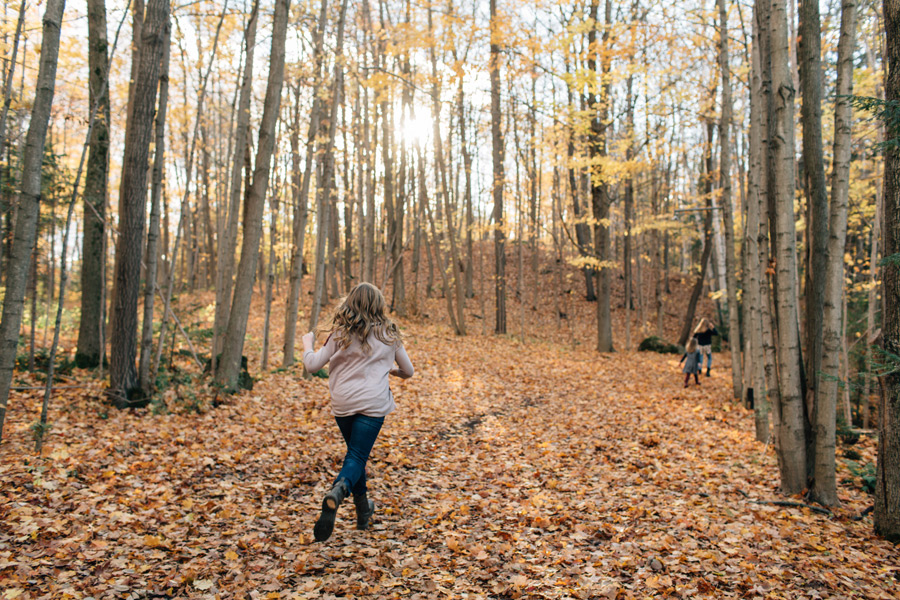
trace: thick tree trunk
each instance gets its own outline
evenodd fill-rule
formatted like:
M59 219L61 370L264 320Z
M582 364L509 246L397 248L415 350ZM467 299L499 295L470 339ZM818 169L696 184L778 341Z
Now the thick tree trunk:
M104 353L101 347L99 322L105 319L102 286L106 259L103 249L103 238L105 233L106 204L108 175L110 104L106 78L109 68L106 11L105 0L89 0L88 9L90 107L97 106L97 115L93 126L84 192L81 282L81 314L75 362L79 367L95 367L101 362ZM4 139L0 130L0 140Z
M829 213L824 168L822 130L822 83L819 0L799 0L798 63L801 99L803 175L807 206L806 322L807 379L805 404L808 418L811 422L816 420L817 392L817 381L822 358L824 297L826 265L826 246L829 236ZM807 471L812 475L816 430L811 428L807 432Z
M874 517L875 531L894 543L900 542L900 449L900 373L895 369L882 379L882 398L879 413L879 434ZM900 354L900 254L900 149L895 145L885 150L883 223L884 256L888 259L883 270L884 305L883 336L884 349L894 361ZM888 74L886 79L885 98L887 102L900 102L900 0L884 0L883 7L886 42L885 60ZM894 139L900 138L900 132L895 129L888 132L888 137Z
M163 173L165 166L165 122L167 111L169 72L170 44L168 29L163 51L163 63L159 80L159 97L155 135L155 152L152 176L150 217L145 260L146 268L141 343L139 365L139 383L144 395L150 396L154 383L150 380L150 372L153 342L153 312L155 295L157 290L158 253L158 244L160 224L160 204L163 188Z
M844 253L847 229L847 211L850 173L852 112L849 97L852 92L853 65L852 60L856 23L856 0L843 0L838 51L833 160L831 179L831 201L826 270L818 276L824 280L824 313L821 320L823 345L820 371L810 371L818 380L816 387L816 402L814 478L811 491L813 499L826 506L839 505L835 467L835 432L839 369L843 343L842 313L844 289Z
M259 136L254 174L245 209L241 258L236 279L235 290L223 346L221 363L216 374L216 382L226 390L236 390L253 289L253 282L257 265L262 224L262 215L268 183L271 157L275 142L275 126L280 109L281 95L284 78L285 46L290 0L276 0L274 12L274 25L270 56L270 66Z
M784 494L796 494L806 488L807 458L804 402L801 377L801 353L798 326L796 243L794 205L794 90L789 67L789 48L785 0L772 0L769 17L768 44L772 92L770 96L769 157L771 189L774 193L775 212L770 218L774 221L775 241L775 262L777 329L777 360L780 394L780 433L778 437L781 462L781 487Z
M6 289L0 321L0 439L4 425L22 319L27 273L35 243L41 196L41 166L44 154L44 147L55 88L55 83L64 0L47 0L43 21L40 61L35 94L23 156L21 189L19 197L19 207L12 247L7 266Z
M720 26L719 57L722 81L722 110L720 130L720 140L721 154L720 161L724 236L725 240L725 269L729 326L729 336L728 341L731 354L733 393L733 398L738 401L743 397L742 380L741 345L739 311L737 297L737 283L734 247L734 214L732 202L730 134L731 129L732 109L731 81L729 59L727 17L725 0L718 0Z
M504 142L501 130L500 65L500 35L497 11L497 0L490 0L490 59L489 64L491 91L491 124L493 175L492 191L493 199L493 209L492 218L494 230L496 315L495 320L495 334L505 334L507 330L506 299L506 288L505 223L503 211L504 165Z
M126 132L119 214L119 231L116 249L114 294L111 318L110 387L107 393L117 407L122 408L134 405L145 405L150 399L133 399L135 392L139 392L136 364L137 308L139 291L146 205L149 145L153 131L159 73L162 61L163 47L169 23L169 0L149 0L142 29L139 70L134 85L134 98L131 125Z

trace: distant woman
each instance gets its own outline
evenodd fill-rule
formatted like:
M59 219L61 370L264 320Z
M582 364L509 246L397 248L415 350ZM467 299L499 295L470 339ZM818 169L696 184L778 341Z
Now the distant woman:
M711 368L712 358L712 352L711 347L713 335L719 335L718 331L707 319L703 318L697 326L694 331L693 337L697 339L699 352L701 357L699 368L702 371L702 360L703 356L707 356L707 365L706 376L709 377Z
M413 376L414 369L402 343L399 329L385 314L385 300L379 289L368 283L359 283L336 309L325 346L314 352L315 335L312 331L303 336L304 364L309 372L316 372L330 362L329 383L333 414L347 447L341 469L331 489L323 499L321 513L314 527L316 541L326 541L333 532L337 508L344 499L352 493L356 510L357 529L366 529L374 512L374 502L367 498L367 482L365 469L368 458L387 415L394 410L395 404L389 385L389 374L406 379Z

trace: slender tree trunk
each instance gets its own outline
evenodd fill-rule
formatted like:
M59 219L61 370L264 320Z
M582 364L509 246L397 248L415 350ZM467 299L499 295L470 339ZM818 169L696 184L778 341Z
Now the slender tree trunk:
M728 341L731 353L733 392L733 398L738 401L743 397L742 378L740 323L737 296L737 282L734 249L734 215L732 200L730 135L732 115L732 103L728 40L727 16L725 0L718 0L720 27L720 39L719 58L722 80L722 110L720 130L720 141L721 151L720 164L722 192L723 222L725 245L725 268L729 325L729 337Z
M829 236L829 212L824 168L822 130L822 95L821 40L819 6L818 0L799 0L799 31L797 63L802 101L801 106L803 177L807 201L806 329L807 372L805 407L810 422L815 422L818 402L817 382L822 358L824 297L826 273L826 246ZM807 429L807 471L812 476L814 462L816 429Z
M292 157L292 169L291 186L293 202L292 239L289 280L289 293L285 316L283 356L283 366L288 367L294 364L294 352L296 336L296 328L300 302L303 260L303 252L308 215L308 170L305 175L300 168L299 139L300 114L299 83L295 88L295 98L294 123L290 137ZM311 162L314 145L315 132L318 128L318 117L314 107L306 148L306 160ZM305 186L307 195L302 194Z
M221 363L216 374L216 382L226 390L236 390L241 361L244 341L252 296L253 279L256 271L262 223L262 216L270 169L270 162L275 142L275 126L280 110L281 94L284 78L285 46L290 0L276 0L273 22L274 26L270 56L270 66L259 136L254 174L245 209L241 259L238 269L233 299L223 346Z
M631 327L633 304L633 284L632 253L633 249L632 234L634 203L634 177L629 173L626 177L624 199L623 265L625 294L624 299L626 335L625 340L625 350L629 352L632 348ZM626 135L628 139L626 151L626 161L632 161L635 153L634 146L634 110L633 75L630 75L626 82Z
M690 337L693 329L696 309L705 281L713 245L712 230L713 208L712 198L713 188L713 160L712 153L714 125L713 120L707 120L706 124L707 134L707 142L704 161L705 169L703 177L703 194L706 200L706 209L703 222L704 244L700 262L700 273L693 286L681 332L677 344L684 346Z
M801 377L801 353L798 327L797 276L794 201L794 90L789 67L789 49L785 0L772 0L769 17L768 42L768 53L772 92L770 96L769 155L771 189L775 195L774 202L775 262L777 329L777 362L780 388L779 451L782 460L781 485L784 494L795 494L806 488L807 460L804 402Z
M318 92L314 94L306 143L304 169L301 180L299 161L299 132L300 120L299 97L300 89L298 83L295 89L295 102L294 125L291 135L292 159L292 190L294 202L291 261L290 266L290 288L285 317L284 345L283 350L283 366L287 367L295 362L294 352L297 320L300 302L303 262L303 249L308 216L308 202L312 163L315 146L315 138L319 131L323 102ZM323 58L322 49L325 28L327 23L327 0L322 0L316 33L313 59L315 71L314 89L319 90L322 83Z
M434 260L441 277L443 289L445 290L444 297L447 304L448 315L455 332L459 335L462 335L456 316L453 304L453 294L450 293L447 272L449 269L444 266L442 253L440 247L440 239L436 228L434 215L425 193L424 162L421 149L419 151L419 159L420 171L419 175L422 194L420 201L423 205L431 232Z
M153 131L158 81L169 20L169 0L149 0L143 25L138 75L134 83L134 98L131 125L126 132L122 176L123 180L119 211L119 232L116 250L115 273L115 288L111 318L110 387L107 393L117 407L123 408L134 405L146 405L148 398L133 400L134 393L139 391L136 364L137 313L146 204L149 145Z
M879 414L879 428L874 519L875 532L895 543L900 542L900 435L900 372L895 368L881 379L882 393ZM900 148L895 144L885 150L883 224L884 255L887 259L883 271L884 308L883 335L884 350L893 362L900 356L900 259L900 166ZM888 102L900 103L900 0L884 0L883 7L886 42L885 60L887 71L884 99ZM898 139L900 132L895 127L888 132L888 139Z
M12 248L7 266L6 287L0 323L0 440L4 424L22 318L27 273L35 242L41 195L41 168L48 125L55 88L55 83L64 0L47 0L43 21L40 61L35 94L23 156L21 189L19 197L19 211L16 221Z
M163 50L163 62L159 82L159 104L156 118L155 143L155 152L152 176L150 218L145 261L146 269L141 342L139 365L139 383L144 395L150 396L154 383L150 380L150 372L153 343L153 314L155 294L157 293L158 245L160 222L160 202L163 191L163 174L165 166L165 122L167 111L170 51L169 33L168 29Z
M319 152L321 157L318 173L317 230L315 266L315 283L312 307L310 313L309 329L315 332L325 296L326 276L326 248L330 226L329 222L332 214L332 207L335 201L334 168L334 145L337 121L337 108L342 101L343 85L343 66L341 61L347 0L343 0L337 24L337 41L334 74L327 118L323 125L327 127L327 138L322 144Z
M597 341L597 351L602 352L613 352L610 300L612 287L611 276L611 236L609 220L610 206L609 192L598 167L594 167L597 171L590 174L591 201L594 220L594 235L595 253L601 262L598 268ZM607 155L607 139L606 123L608 118L611 83L606 79L610 69L610 59L608 53L602 52L600 59L600 71L597 70L597 53L596 38L598 19L599 0L591 0L590 14L593 24L588 33L588 42L591 49L588 56L588 69L594 76L595 80L589 88L587 104L593 115L590 125L589 154L593 162L597 157L601 158ZM602 45L607 48L612 18L612 7L611 0L606 0L605 13L606 27L603 32ZM594 88L600 88L600 102L596 101Z
M97 366L102 358L103 350L100 345L100 331L97 325L105 316L102 303L102 273L105 268L105 256L102 251L105 229L109 150L109 133L110 111L108 87L105 82L109 68L106 11L105 0L91 0L88 5L90 106L98 105L98 111L92 132L84 193L81 283L81 314L75 363L82 368Z
M507 330L506 307L506 278L505 269L506 265L505 246L506 240L503 210L504 166L504 141L501 129L500 64L500 35L497 11L497 0L490 0L490 59L489 64L491 92L491 121L493 180L492 186L495 263L495 296L496 307L495 334L505 334Z
M25 20L26 6L26 0L22 0L19 10L16 29L11 49L11 53L9 61L9 66L3 86L3 104L0 110L0 144L6 145L6 122L8 113L12 99L12 86L14 78L18 47ZM94 24L91 20L92 13L90 8L94 5L89 3L89 38L91 28ZM105 23L105 8L102 15ZM0 243L0 250L2 250L2 243ZM105 38L105 28L103 34ZM91 48L95 47L91 44Z
M756 439L764 443L768 442L770 437L769 412L766 390L765 368L766 364L763 341L763 314L768 315L766 297L761 286L767 285L761 255L765 247L761 250L761 212L766 206L766 195L764 148L762 140L765 129L762 98L761 60L758 25L754 17L751 65L751 83L749 149L749 167L747 213L747 231L745 243L747 259L744 277L746 327L749 331L749 338L752 357L749 362L752 366L752 384L748 392L748 402L752 391Z
M276 174L275 184L269 195L269 200L271 209L269 235L269 257L266 280L265 299L265 316L261 365L261 371L268 370L268 361L271 315L271 309L275 279L277 224L277 219L281 189L278 173L278 155L276 151L275 156L274 167Z
M432 119L435 154L435 165L438 193L437 204L443 203L447 226L447 235L450 245L450 252L449 263L447 271L453 275L453 290L448 287L447 277L443 277L445 293L448 296L455 292L456 315L453 320L457 335L466 336L466 331L464 310L465 296L465 284L461 277L460 266L461 262L457 244L457 236L453 221L454 213L449 200L449 190L447 178L447 166L444 158L442 136L440 124L440 93L436 54L434 47L430 49L433 82L431 95L432 99ZM429 6L428 15L429 32L432 24L431 8ZM453 303L447 303L452 313ZM435 253L439 251L436 238Z
M259 10L259 0L254 0L253 5L244 34L245 62L238 105L230 183L226 221L225 235L219 240L216 282L216 305L211 360L211 369L214 377L217 373L218 357L227 327L231 308L232 297L235 250L240 212L240 200L242 196L242 167L248 152L249 123L253 73L254 54Z
M844 289L844 254L846 237L851 151L851 133L852 113L849 96L852 92L853 65L852 60L856 22L856 0L843 0L838 51L835 120L835 130L831 184L832 195L828 230L826 271L820 274L824 282L824 313L821 318L823 345L821 371L810 371L818 380L816 387L816 402L814 479L811 492L816 501L826 506L838 506L835 464L835 431L839 368L843 344L842 312Z

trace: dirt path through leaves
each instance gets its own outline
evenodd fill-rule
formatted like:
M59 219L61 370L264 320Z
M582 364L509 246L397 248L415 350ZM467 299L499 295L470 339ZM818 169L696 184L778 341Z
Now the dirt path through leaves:
M373 529L355 532L352 503L342 505L334 535L323 545L311 540L320 499L338 469L344 448L328 410L327 380L304 381L294 372L272 373L249 392L201 415L102 414L95 399L79 398L57 416L44 460L28 455L22 418L13 419L0 459L0 598L147 598L158 597L261 598L635 598L655 597L758 598L896 597L900 565L896 548L874 537L870 517L854 521L872 499L851 484L840 488L844 506L831 517L800 507L777 506L777 471L771 449L753 441L752 414L728 401L730 373L721 369L697 388L682 389L677 357L642 354L605 355L495 337L458 339L430 326L411 327L407 347L418 372L411 381L393 383L399 410L389 416L370 463L371 493L379 507ZM860 450L871 456L871 442Z

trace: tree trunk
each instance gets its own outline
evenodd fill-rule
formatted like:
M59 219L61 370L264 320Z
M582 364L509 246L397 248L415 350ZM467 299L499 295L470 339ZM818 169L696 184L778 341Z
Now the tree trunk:
M285 43L290 0L276 0L274 12L270 65L258 143L254 174L245 209L241 255L222 353L221 363L216 374L216 382L227 391L236 390L253 289L253 282L257 265L262 224L262 215L268 183L271 157L275 142L275 125L280 111L281 93L284 79Z
M882 379L882 395L879 412L879 428L874 519L875 532L894 543L900 542L900 435L900 372L895 368ZM883 222L884 255L886 259L883 274L884 303L883 336L884 350L894 362L900 354L900 165L900 148L896 144L885 149ZM885 60L887 67L885 98L887 102L900 102L900 0L884 0L883 7L886 41ZM896 140L900 135L895 127L888 131L888 138Z
M770 437L769 408L764 367L768 364L765 359L763 339L763 314L768 315L767 302L768 295L763 293L762 286L768 286L761 257L767 244L765 237L761 248L760 236L765 230L761 230L761 211L765 211L766 175L763 140L765 125L763 110L760 43L757 19L753 19L751 70L748 189L747 210L747 227L745 244L747 268L744 275L745 305L745 326L749 331L751 354L749 362L752 370L750 380L752 384L747 391L748 395L752 392L756 440L768 443Z
M632 235L634 203L634 178L630 172L626 177L625 183L624 204L623 258L625 325L625 350L629 352L632 348L631 327L633 304ZM626 135L628 139L628 144L626 148L626 161L633 160L635 151L634 146L634 111L633 74L626 79Z
M317 182L317 230L315 268L315 280L313 302L310 313L309 330L315 332L326 292L326 252L330 226L329 222L332 214L332 207L335 201L334 166L334 144L337 121L337 107L342 102L343 84L343 66L341 61L347 0L343 0L337 24L337 41L333 80L327 118L322 124L327 127L327 138L320 146L319 154L321 158L317 171L318 175Z
M136 365L137 309L139 290L146 204L149 145L153 131L158 81L169 18L169 0L149 0L142 30L139 71L134 84L134 98L131 125L126 132L119 214L119 231L116 250L115 271L115 285L111 318L110 387L107 393L117 407L123 408L134 405L146 405L149 399L138 399L132 402L135 392L139 392Z
M679 345L685 346L692 333L696 308L704 285L712 251L713 243L712 233L713 211L712 195L713 191L713 160L712 153L714 125L713 120L707 120L706 126L707 132L707 144L705 150L703 185L703 194L706 200L706 209L703 224L704 244L700 262L700 273L694 284L687 308L683 325L678 341Z
M151 395L154 383L150 379L150 372L153 342L153 312L155 295L157 290L158 253L158 244L160 224L160 202L163 189L163 174L165 166L165 121L167 112L170 48L169 32L168 28L163 51L163 62L159 82L159 98L155 136L155 152L152 178L150 219L145 260L146 268L142 331L139 365L139 383L145 397Z
M807 373L805 407L810 422L816 422L816 408L818 404L817 381L822 358L824 297L826 273L826 247L829 237L829 212L824 168L822 132L822 85L820 16L818 0L799 0L798 62L801 99L803 176L807 202L806 330ZM807 471L812 475L814 459L816 429L809 429L807 439Z
M437 202L439 206L442 199L446 217L447 229L447 235L450 245L450 257L447 271L453 275L453 290L447 287L448 283L444 277L444 286L445 292L448 296L455 292L456 312L454 323L457 335L466 336L466 331L464 310L465 296L465 284L461 277L460 266L461 262L457 244L457 236L453 221L454 213L449 200L449 190L447 178L447 166L444 159L442 137L440 122L440 93L436 54L433 45L430 50L432 71L432 120L435 154L435 163L436 181L438 193ZM428 16L429 31L431 31L432 12L429 5ZM436 238L435 253L439 251ZM452 313L453 306L451 302L449 306ZM386 148L384 154L388 155Z
M276 151L274 166L276 172L275 185L268 195L271 209L269 235L269 258L266 278L265 299L265 315L261 364L261 371L268 370L268 359L272 301L275 278L275 271L276 255L275 250L277 234L277 219L281 189L278 173L278 155Z
M490 57L489 64L491 91L491 125L493 176L492 188L493 202L493 212L492 217L494 230L496 315L495 320L495 334L505 334L507 330L506 307L506 288L505 223L503 213L504 163L504 142L501 130L500 65L500 35L497 11L497 0L490 0Z
M291 135L292 161L292 192L294 203L289 294L285 317L283 356L283 366L287 367L294 364L294 352L296 336L296 329L300 300L302 278L303 252L308 215L308 200L315 140L319 130L323 103L318 91L321 85L323 64L322 49L325 28L327 23L327 0L321 0L313 57L315 73L313 102L306 144L304 170L301 177L299 161L299 131L300 121L299 82L295 90L295 101L294 124Z
M106 78L109 68L106 11L105 0L89 0L88 9L90 106L98 106L97 117L94 121L84 191L81 284L81 314L75 362L81 368L97 367L104 352L100 345L100 330L97 324L105 318L102 296L102 274L105 267L105 256L103 252L103 238L105 231L107 185L108 177L110 104Z
M594 251L600 262L597 272L598 286L597 323L597 351L602 352L612 352L613 348L610 300L612 287L611 280L611 237L609 220L610 206L609 192L598 167L591 167L598 171L590 173L591 202L594 220ZM597 53L596 38L598 19L599 0L592 0L590 10L592 25L588 32L588 45L592 48L588 56L588 70L594 75L594 81L589 88L586 105L593 115L590 125L589 154L593 162L597 157L601 159L607 155L607 139L606 125L608 117L611 85L606 76L610 69L610 59L608 53L602 53L600 61L600 70L597 71ZM601 40L605 48L608 44L612 14L611 0L606 0L605 13L606 26ZM600 88L600 99L597 103L594 88Z
M254 55L259 8L259 0L254 0L244 36L245 60L238 106L231 174L225 233L219 241L216 282L216 304L211 360L212 375L216 375L218 358L231 309L235 251L242 193L242 169L248 150L250 107L252 87Z
M64 0L47 0L43 21L40 61L35 94L23 156L21 189L19 197L19 211L16 221L12 248L7 266L6 289L0 321L0 440L2 435L15 360L23 309L27 273L35 242L41 195L41 168L48 125L55 88L55 83Z
M828 232L826 270L818 276L824 280L824 313L821 318L823 346L820 371L810 371L818 380L816 387L814 480L811 491L813 499L826 506L839 505L835 468L835 431L839 368L843 345L842 313L844 289L844 255L847 227L847 209L849 190L852 112L849 97L852 93L853 66L852 61L856 22L856 0L843 0L842 5L840 35L838 49L833 166L831 177L832 196Z
M734 250L734 218L732 201L730 136L732 113L731 81L729 59L727 19L725 0L718 0L720 25L719 56L723 90L722 95L722 110L720 130L720 142L721 152L720 163L722 192L723 222L725 245L725 268L729 325L729 333L728 342L731 353L733 392L733 398L738 401L743 397L742 378L740 323L738 309L736 268Z
M797 276L794 201L794 90L789 67L789 48L785 0L772 0L770 7L768 35L768 56L772 90L769 100L769 174L774 197L775 258L777 333L777 361L780 393L779 444L778 452L781 458L781 487L784 494L796 494L806 488L807 462L804 404L801 377L801 353L798 327Z

